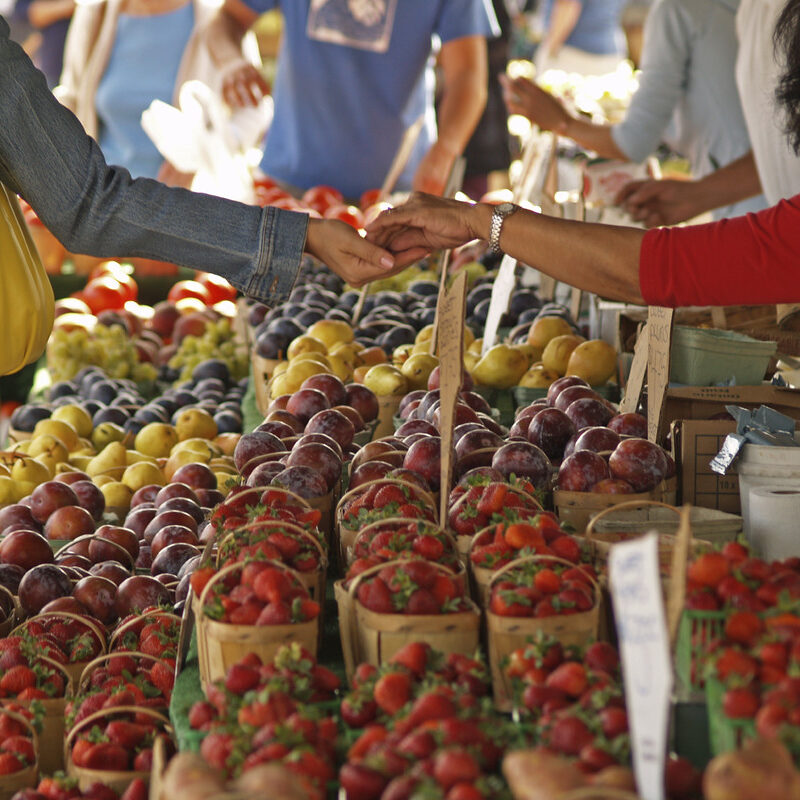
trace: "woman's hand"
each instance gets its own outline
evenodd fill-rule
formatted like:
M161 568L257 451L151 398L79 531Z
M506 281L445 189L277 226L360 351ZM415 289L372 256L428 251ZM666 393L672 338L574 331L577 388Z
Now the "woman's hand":
M350 285L357 287L400 271L409 262L396 259L388 251L377 245L364 239L350 226L338 220L325 220L310 218L308 226L305 251L320 260Z
M565 132L571 118L566 110L559 100L526 78L519 78L513 79L501 73L499 79L503 89L503 96L509 113L523 115L544 130L555 131L561 133Z
M437 249L450 249L476 239L484 239L488 234L492 208L481 204L475 205L459 201L435 197L421 193L414 193L406 203L380 214L367 228L367 239L393 252L396 260L403 263L410 263Z
M696 185L693 181L669 179L633 181L625 185L614 201L628 212L633 220L643 223L648 228L677 224L692 218L704 210L695 200Z

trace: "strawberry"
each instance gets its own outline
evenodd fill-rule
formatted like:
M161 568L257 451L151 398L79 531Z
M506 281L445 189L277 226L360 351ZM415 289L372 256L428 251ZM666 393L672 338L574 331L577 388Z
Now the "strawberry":
M426 670L429 657L432 649L429 644L420 642L412 642L405 645L399 650L394 655L391 659L390 663L403 666L418 678L422 678Z
M377 798L381 796L388 782L386 777L376 770L362 764L345 763L341 768L339 774L340 787L348 798Z
M456 708L451 698L447 696L440 690L434 690L426 693L417 698L414 702L408 717L409 724L414 727L428 720L443 719L455 716Z
M16 695L28 688L36 686L36 676L33 670L29 667L25 665L19 665L13 667L4 673L0 681L0 691L6 696L11 696Z
M10 775L23 769L24 765L15 753L4 752L6 753L0 753L0 775Z
M234 625L256 625L263 608L262 603L256 601L246 603L232 610L228 616L227 621Z
M279 569L272 567L268 567L259 574L254 581L253 587L258 598L265 603L279 603L285 598L290 588L290 581L286 573Z
M596 671L602 671L615 675L620 666L619 656L615 648L610 643L598 641L591 644L586 650L584 654L584 663L588 669Z
M153 752L152 748L145 748L136 754L133 764L133 769L134 771L150 773L152 769L153 757Z
M234 694L243 695L248 691L258 686L260 679L260 674L258 669L238 663L232 666L228 671L225 680L225 685L226 689Z
M567 716L556 719L549 733L549 745L557 751L566 755L577 756L585 746L591 744L594 740L594 734L582 720L572 716Z
M428 534L415 537L412 544L412 548L415 554L419 555L430 561L438 561L443 555L445 550L444 545L435 535Z
M228 760L233 752L234 740L231 734L216 732L211 732L203 739L200 752L203 758L208 764L217 769L226 770Z
M431 591L427 589L420 588L411 593L404 610L406 614L419 615L431 615L439 613L441 609L441 605Z
M277 531L268 535L267 542L273 546L280 552L282 559L289 561L297 556L301 549L301 542L296 538L286 533Z
M473 755L463 748L447 748L438 752L434 759L434 778L445 791L461 781L465 781L473 784L481 774L481 767Z
M72 749L71 756L74 766L83 767L87 766L87 756L90 750L94 747L94 743L88 739L80 736L75 742Z
M378 706L387 714L394 715L410 700L412 688L412 680L407 672L391 672L382 676L376 683L374 689L374 699Z
M148 796L148 789L146 784L142 778L135 778L128 786L124 793L120 796L119 800L147 800Z
M150 728L123 720L115 720L110 721L106 726L105 731L110 743L118 745L129 750L135 750L139 745L147 736L150 731Z
M287 603L280 601L268 603L260 613L256 621L256 625L283 625L292 623L291 608Z
M90 769L118 771L127 771L130 767L130 754L125 748L119 745L106 742L102 742L94 745L85 753L84 766Z
M509 488L506 484L500 483L492 483L485 487L477 504L477 512L488 517L495 513L500 513L503 509L506 496Z
M362 584L358 590L358 599L365 607L372 611L379 613L395 613L396 611L391 592L385 582L379 577L372 580L367 584Z
M545 682L546 686L558 689L564 692L569 696L575 698L579 697L586 689L588 682L586 671L583 665L577 662L565 662L556 668L547 678Z
M0 745L0 751L10 752L16 755L26 765L32 765L35 761L35 753L32 740L26 736L22 735L18 735L5 738Z

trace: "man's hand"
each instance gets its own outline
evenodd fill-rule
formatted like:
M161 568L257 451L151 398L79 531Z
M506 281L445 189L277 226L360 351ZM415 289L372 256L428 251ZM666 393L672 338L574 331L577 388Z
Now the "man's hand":
M559 100L526 78L510 79L507 75L501 74L499 80L503 88L503 97L509 113L523 115L544 130L551 130L559 132L564 132L570 121L570 116Z
M625 185L616 198L616 203L626 210L634 220L641 222L648 228L677 224L697 216L703 209L699 207L695 199L696 191L693 181L668 179L660 180L650 180L633 181Z
M445 188L456 157L445 145L437 141L430 148L418 166L413 180L412 187L414 191L423 192L434 195L442 195Z
M377 245L364 239L350 226L338 220L325 220L309 218L305 251L320 260L350 285L358 287L377 279L387 277L400 271L407 263L394 258L388 251Z
M252 106L257 106L263 97L270 93L270 86L258 70L252 65L246 62L238 62L227 70L222 79L222 94L225 101L233 108Z
M440 198L416 192L406 203L380 214L367 228L367 239L390 250L398 261L410 263L437 249L450 249L485 236L478 231L481 225L479 211L482 207L454 200ZM489 209L487 219L492 215Z

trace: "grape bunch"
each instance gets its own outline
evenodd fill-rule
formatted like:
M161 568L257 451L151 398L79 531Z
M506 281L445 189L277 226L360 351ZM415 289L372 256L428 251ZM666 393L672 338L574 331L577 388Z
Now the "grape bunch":
M181 371L176 381L178 383L191 379L194 368L199 364L209 359L221 359L228 365L232 378L235 382L249 374L249 362L247 348L236 342L230 321L224 318L217 321L208 323L202 336L187 335L182 340L177 351L168 362L169 368Z
M108 326L97 324L91 332L81 328L69 330L59 328L52 332L48 342L47 351L48 370L54 382L71 380L81 368L92 365L101 367L110 378L130 378L138 383L156 380L157 370L152 364L139 362L137 351L126 331L118 325Z

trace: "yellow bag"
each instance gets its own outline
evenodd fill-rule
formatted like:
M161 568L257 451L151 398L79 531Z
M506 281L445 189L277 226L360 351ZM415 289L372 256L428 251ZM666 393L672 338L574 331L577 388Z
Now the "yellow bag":
M39 358L44 351L53 324L54 314L54 299L53 290L24 220L16 196L0 183L0 331L0 376L13 373Z

